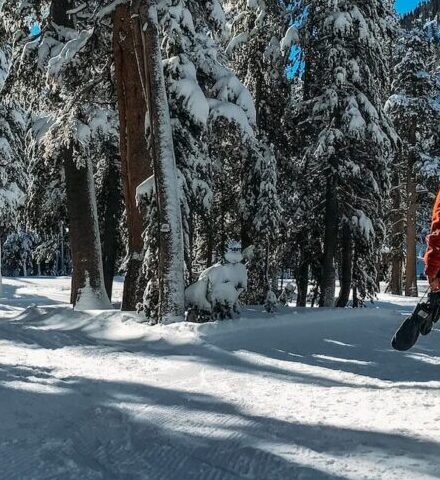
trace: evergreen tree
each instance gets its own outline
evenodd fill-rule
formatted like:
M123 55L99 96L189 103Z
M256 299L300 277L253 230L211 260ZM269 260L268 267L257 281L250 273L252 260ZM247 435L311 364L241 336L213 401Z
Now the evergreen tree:
M111 94L111 84L108 57L101 55L102 42L98 32L93 29L87 29L87 15L84 20L78 12L67 14L76 4L70 0L54 0L48 4L34 3L35 13L45 19L43 27L44 34L40 42L36 42L27 49L30 55L36 50L38 65L46 80L48 106L55 115L55 120L43 138L44 156L62 162L65 174L67 207L69 220L69 232L73 267L72 290L72 303L81 307L99 306L107 309L110 304L104 288L101 248L91 154L94 141L99 131L103 130L107 131L111 122L102 123L102 107L97 109L96 104L108 103L108 99ZM82 62L89 62L93 69L79 68ZM49 15L44 18L40 9L49 7Z
M163 40L162 44L167 90L173 129L173 137L181 191L181 202L185 249L186 278L188 283L194 281L196 275L217 260L221 260L229 240L240 238L242 221L245 214L241 200L242 187L248 182L244 174L249 166L264 165L258 159L258 143L253 130L255 123L255 108L249 92L226 65L224 54L219 43L225 24L225 16L218 2L208 2L205 6L196 1L176 2L166 1L158 2L158 10ZM154 256L154 246L156 235L154 231L145 236L147 242L145 250ZM153 311L150 298L147 293L146 300L149 310ZM155 265L154 257L146 260L146 265ZM156 276L152 271L149 276L154 284ZM148 219L147 223L154 227L155 223ZM248 162L253 152L254 162ZM154 292L149 286L147 292Z
M434 57L432 47L423 30L418 29L407 32L403 31L396 47L395 55L397 60L394 69L392 94L387 103L387 110L393 121L402 142L399 152L399 161L396 165L396 176L400 177L405 185L406 225L406 254L405 295L418 296L417 279L417 220L419 208L419 198L418 185L423 184L423 172L429 171L431 166L438 162L439 142L439 123L440 119L437 98L440 89L432 73L432 64ZM394 263L393 277L398 277L398 270L402 265ZM397 207L401 211L403 204Z
M67 219L65 186L63 176L62 159L58 157L48 158L43 155L41 144L55 120L53 115L38 111L32 114L30 125L28 152L29 164L28 168L29 176L29 182L27 190L27 200L24 210L24 216L27 228L37 234L40 240L35 254L43 274L62 275L71 274L71 267L67 227ZM43 104L39 106L34 104L34 108L43 108Z
M18 209L25 203L27 178L26 173L25 138L27 126L27 115L23 107L13 95L10 79L12 66L17 49L16 45L20 39L19 32L14 32L14 24L9 20L8 13L9 6L0 3L0 297L2 293L2 243L12 226L18 229Z
M288 105L286 101L290 92L290 83L286 74L286 65L292 44L297 35L295 27L288 25L296 13L290 6L290 2L261 1L249 2L244 1L234 2L224 1L228 26L224 41L231 67L251 93L255 106L255 127L256 137L245 162L243 199L241 203L242 221L242 243L244 249L252 249L252 257L249 262L249 289L245 299L251 303L264 303L268 290L277 289L276 281L272 281L278 274L278 248L273 248L278 238L281 210L279 194L287 185L288 181L278 189L278 183L287 179L285 174L290 160L288 136L285 121ZM266 191L261 196L260 187Z
M389 161L394 141L394 132L382 108L388 69L388 58L392 12L388 1L376 0L370 2L352 1L329 2L322 0L308 0L303 3L307 10L307 18L302 34L302 45L305 63L304 86L304 98L300 107L302 112L301 130L306 140L304 167L307 173L308 189L322 207L313 218L319 225L322 246L321 275L319 279L321 306L333 306L335 296L335 263L339 251L342 256L340 277L342 288L338 303L341 307L347 303L350 286L358 290L361 297L372 296L377 292L376 267L384 235L384 225L382 219L383 203L388 191L389 179ZM322 194L316 199L317 185L321 186Z

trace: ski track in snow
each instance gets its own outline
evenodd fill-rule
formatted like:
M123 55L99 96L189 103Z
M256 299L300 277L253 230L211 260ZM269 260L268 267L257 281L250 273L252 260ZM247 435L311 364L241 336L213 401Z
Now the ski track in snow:
M393 352L388 342L404 315L410 311L416 300L382 295L376 307L354 311L284 309L271 316L256 309L245 309L242 319L203 325L184 324L152 327L138 323L136 314L116 312L74 312L65 305L69 294L69 278L4 279L6 299L0 299L0 480L97 480L222 480L245 479L278 480L419 480L440 479L440 332L437 328L408 353ZM120 297L122 282L115 282L116 297Z

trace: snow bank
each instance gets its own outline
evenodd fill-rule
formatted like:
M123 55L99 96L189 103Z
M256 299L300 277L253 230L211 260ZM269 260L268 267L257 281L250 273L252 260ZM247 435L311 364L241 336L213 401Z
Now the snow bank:
M158 325L153 327L144 321L144 317L134 312L123 312L112 310L105 311L93 310L84 311L74 310L70 307L63 307L53 306L43 307L31 306L17 316L14 321L24 324L30 332L37 330L43 332L57 332L66 334L73 333L78 343L90 344L90 341L111 342L135 342L139 345L143 343L146 345L150 342L156 342L160 340L166 340L174 344L183 344L189 341L196 341L200 334L190 324ZM61 334L52 346L62 348L66 337ZM0 338L2 331L0 327Z

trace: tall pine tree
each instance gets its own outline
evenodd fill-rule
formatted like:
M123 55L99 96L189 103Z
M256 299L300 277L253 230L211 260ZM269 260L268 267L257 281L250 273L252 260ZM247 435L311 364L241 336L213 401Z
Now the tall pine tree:
M302 131L307 140L304 156L304 174L308 176L305 197L312 192L319 208L311 220L317 222L315 232L319 236L322 246L321 269L319 281L321 306L334 306L335 298L336 263L339 256L340 277L342 289L336 305L345 306L352 286L360 293L361 298L374 295L378 290L376 279L376 267L384 235L382 212L389 185L389 158L392 153L395 134L382 108L388 71L388 61L392 14L390 2L381 0L329 2L325 0L306 0L307 18L302 34L302 46L305 64L304 85L304 97L300 106ZM323 193L316 198L318 189Z

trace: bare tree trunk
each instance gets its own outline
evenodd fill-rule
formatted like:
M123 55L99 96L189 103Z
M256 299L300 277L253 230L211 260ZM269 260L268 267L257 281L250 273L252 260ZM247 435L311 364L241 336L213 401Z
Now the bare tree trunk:
M148 125L151 130L151 143L158 210L159 230L160 234L159 243L159 319L163 324L183 320L184 308L184 254L181 209L171 124L162 63L156 4L155 0L133 0L130 9L136 48L142 48L143 54L143 59L144 72L140 71L141 77L145 82L145 90L149 120Z
M358 280L357 275L357 270L356 266L357 266L359 262L358 257L358 253L354 244L353 259L353 272L352 285L353 283L352 292L352 304L353 308L358 308L362 306L362 303L358 295L358 289L357 285Z
M212 266L213 262L213 255L215 243L215 241L213 229L209 228L207 232L206 247L206 268L208 268Z
M336 281L335 264L335 258L337 249L338 237L338 207L337 200L336 183L334 178L331 177L327 179L325 214L325 227L324 250L322 265L322 274L320 288L321 294L319 303L320 307L333 307L335 300L335 285Z
M402 295L402 288L403 274L402 276L403 268L403 259L397 256L393 256L391 266L391 277L390 281L389 290L393 295Z
M71 148L66 148L64 152L64 164L66 188L66 195L73 269L72 276L72 289L71 300L74 306L83 309L110 309L111 305L104 287L103 269L96 203L95 188L91 163L87 158L81 166L76 165Z
M353 254L352 233L350 227L346 221L342 227L341 258L341 268L340 291L336 306L344 309L347 305L349 300L352 282L353 260Z
M65 267L65 256L64 235L64 225L62 221L60 221L59 226L60 249L59 264L59 274L63 276L66 274Z
M407 215L406 238L407 261L406 262L405 289L405 296L418 297L417 274L417 182L415 176L415 162L412 154L410 156L407 168Z
M3 296L3 286L2 269L2 239L1 230L0 232L0 298L4 297Z
M391 217L392 227L391 232L392 236L391 241L391 276L389 288L390 292L395 295L402 295L402 286L403 260L404 256L403 249L403 242L405 227L404 219L402 213L402 207L400 185L400 176L396 170L393 177L392 204L392 212Z
M113 49L115 64L115 75L118 98L118 103L120 123L120 143L122 178L126 211L128 234L128 257L122 303L122 310L135 310L137 303L143 301L139 295L145 288L145 279L142 273L143 253L144 248L143 233L144 229L143 216L136 204L136 188L145 180L153 175L152 162L145 133L145 119L147 110L145 94L142 81L144 77L138 74L145 71L143 45L136 45L132 28L129 4L118 5L113 20ZM135 26L142 27L139 23L135 21Z
M299 307L306 307L307 303L307 299L309 276L309 265L305 258L303 253L297 272L297 279L296 277L298 291L297 295L297 299L296 306Z

